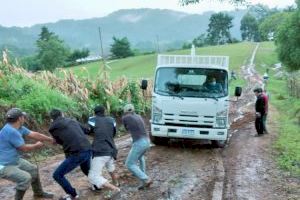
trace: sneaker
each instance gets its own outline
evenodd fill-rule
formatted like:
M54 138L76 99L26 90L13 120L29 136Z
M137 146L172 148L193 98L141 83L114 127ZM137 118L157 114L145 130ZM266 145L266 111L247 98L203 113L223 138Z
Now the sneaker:
M143 182L143 184L138 187L138 190L142 190L150 187L153 183L154 182L150 179L148 179L148 180Z
M68 194L66 195L65 196L60 198L59 200L72 200L79 199L79 195L77 195L74 197L72 197L72 196Z
M91 188L91 190L95 192L98 192L102 191L102 188L98 188L97 186L93 184Z

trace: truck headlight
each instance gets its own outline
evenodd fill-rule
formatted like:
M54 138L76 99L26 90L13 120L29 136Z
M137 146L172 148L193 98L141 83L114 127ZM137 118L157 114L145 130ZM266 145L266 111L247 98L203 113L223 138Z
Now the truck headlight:
M152 119L154 123L159 123L162 119L162 109L158 108L157 106L153 106L152 115Z
M228 112L227 110L223 110L218 112L217 111L216 118L216 128L226 128L227 122L227 118Z
M226 128L227 121L227 117L216 117L216 128Z

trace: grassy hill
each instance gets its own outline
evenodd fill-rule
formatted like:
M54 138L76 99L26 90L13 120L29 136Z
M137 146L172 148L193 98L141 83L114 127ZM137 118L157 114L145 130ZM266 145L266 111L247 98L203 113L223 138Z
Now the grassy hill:
M110 76L112 80L116 80L122 76L132 79L141 78L152 78L154 74L156 63L157 56L158 55L154 54L132 57L122 59L109 61L109 66L111 67ZM205 47L196 49L196 54L201 55L224 55L230 57L230 70L234 70L238 72L240 68L250 57L255 45L254 43L240 43L236 44L232 44L219 46ZM88 77L95 79L103 67L102 62L94 62L90 63L81 65L66 69L72 71L80 77ZM172 52L167 52L164 54L190 54L190 50L179 50Z

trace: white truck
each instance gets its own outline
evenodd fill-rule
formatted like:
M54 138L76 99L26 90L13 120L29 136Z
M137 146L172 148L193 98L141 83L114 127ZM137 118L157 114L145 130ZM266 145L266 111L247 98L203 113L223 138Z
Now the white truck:
M157 65L155 73L154 84L152 96L151 131L150 138L154 144L164 144L171 138L196 139L200 139L211 140L213 145L220 147L224 147L228 137L228 130L229 126L228 119L229 103L228 74L229 56L201 56L195 55L195 50L192 46L191 55L158 55ZM147 89L147 80L142 80L141 89ZM241 88L237 87L235 93L236 97L241 95Z

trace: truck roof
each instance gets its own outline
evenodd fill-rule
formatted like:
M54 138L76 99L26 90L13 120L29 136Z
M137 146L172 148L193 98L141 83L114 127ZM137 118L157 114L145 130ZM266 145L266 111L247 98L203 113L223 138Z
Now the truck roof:
M158 57L157 64L157 68L162 67L194 67L205 68L224 69L228 70L229 62L229 57L227 56L219 56L201 55L203 56L195 55L163 55L159 54Z

